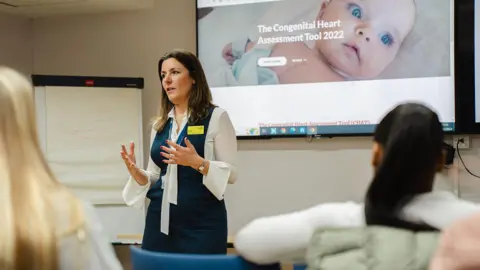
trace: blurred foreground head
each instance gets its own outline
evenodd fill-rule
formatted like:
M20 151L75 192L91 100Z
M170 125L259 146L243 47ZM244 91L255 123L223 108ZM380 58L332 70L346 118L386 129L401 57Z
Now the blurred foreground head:
M83 228L83 217L79 201L62 185L55 178L45 159L39 143L36 120L33 93L33 86L27 78L15 70L0 66L0 221L0 269L9 270L25 269L52 270L58 270L57 240L67 234L71 234ZM60 208L67 209L66 226L58 226L59 222L63 216L59 216Z

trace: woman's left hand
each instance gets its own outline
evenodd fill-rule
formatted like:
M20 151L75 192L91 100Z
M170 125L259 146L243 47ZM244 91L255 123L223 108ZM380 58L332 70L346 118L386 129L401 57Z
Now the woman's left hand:
M185 138L186 147L179 145L169 140L168 139L167 144L171 147L169 148L161 145L161 149L165 152L161 152L161 155L167 159L162 162L169 164L176 164L184 166L189 166L191 167L200 166L202 162L202 158L198 154L195 148L187 138Z

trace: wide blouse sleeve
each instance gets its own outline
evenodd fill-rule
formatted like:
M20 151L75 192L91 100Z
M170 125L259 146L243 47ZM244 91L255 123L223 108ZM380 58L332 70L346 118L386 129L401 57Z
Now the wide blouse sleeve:
M235 130L227 112L218 108L213 113L210 122L209 133L211 129L213 142L209 144L213 145L213 149L208 149L209 142L206 142L206 158L210 163L208 173L203 178L203 183L218 200L222 200L228 184L234 184L237 179L237 142ZM212 157L207 156L208 153L211 153ZM209 139L207 135L207 140Z
M146 195L152 184L159 180L160 174L160 169L152 160L150 154L148 164L146 170L142 170L147 176L149 180L146 185L141 185L136 182L130 174L130 176L126 185L123 190L122 195L125 202L128 206L133 206L137 208L142 208L145 203ZM156 131L153 127L151 133L150 146L151 146L156 135Z

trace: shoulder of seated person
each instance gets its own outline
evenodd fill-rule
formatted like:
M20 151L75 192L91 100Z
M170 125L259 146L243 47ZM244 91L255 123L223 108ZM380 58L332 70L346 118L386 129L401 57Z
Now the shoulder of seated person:
M442 200L440 201L447 200L459 200L459 199L456 195L451 192L447 191L440 190L438 191L434 191L419 195L418 194L415 198L415 200L422 200L433 201Z
M75 195L67 193L60 193L57 195L53 195L55 196L54 200L55 209L57 213L57 221L59 228L63 229L67 229L72 224L70 223L72 216L72 207L71 200L76 197L71 197ZM94 206L88 201L76 198L80 205L83 216L84 216L86 228L87 230L92 229L98 229L99 224L96 217L97 214Z

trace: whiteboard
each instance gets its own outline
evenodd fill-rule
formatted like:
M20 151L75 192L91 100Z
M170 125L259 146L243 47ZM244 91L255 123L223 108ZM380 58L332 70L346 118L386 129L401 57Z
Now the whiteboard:
M143 150L142 107L141 90L136 88L86 87L56 86L42 86L35 88L35 100L40 142L49 164L60 182L70 188L81 198L89 201L94 204L124 204L121 194L128 178L128 172L123 161L120 156L121 144L128 145L131 140L136 146L137 165L143 167Z

